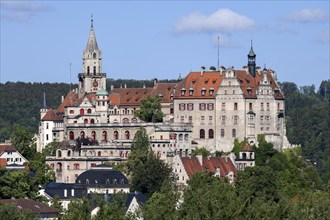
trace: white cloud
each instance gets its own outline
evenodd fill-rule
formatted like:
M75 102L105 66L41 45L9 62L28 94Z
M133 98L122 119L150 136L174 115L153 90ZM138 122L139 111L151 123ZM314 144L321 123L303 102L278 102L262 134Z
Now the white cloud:
M181 18L175 25L175 31L178 33L205 33L224 32L243 31L247 31L252 30L256 28L256 23L251 19L243 15L234 12L229 9L219 9L219 10L209 15L204 15L200 13L193 13Z
M213 45L217 47L218 45L218 43L220 47L229 48L236 48L240 46L236 44L230 39L232 39L231 37L223 34L218 35L216 36L215 34L212 38L212 41ZM219 42L218 41L218 36L219 36Z
M38 13L48 11L53 9L53 8L47 5L35 2L19 1L1 1L1 6L2 10L1 19L13 21L18 22L26 22L32 18L32 17Z
M289 13L289 14L283 17L284 20L288 21L301 23L318 22L328 21L329 17L329 15L324 11L320 9L302 9L302 10Z

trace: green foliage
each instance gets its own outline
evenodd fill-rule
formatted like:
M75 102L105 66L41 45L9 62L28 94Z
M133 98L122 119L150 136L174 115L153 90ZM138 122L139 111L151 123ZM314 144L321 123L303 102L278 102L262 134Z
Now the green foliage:
M200 172L195 174L189 182L189 186L184 190L183 197L184 202L181 205L179 209L179 219L232 219L233 216L238 207L239 203L234 187L216 177L211 176L209 173Z
M149 145L150 145L149 141L149 137L148 136L145 128L141 127L140 127L138 131L136 132L132 143L131 148L132 153L135 153L140 152L144 154L147 154L149 150Z
M173 183L170 179L166 179L168 180L165 180L161 189L159 192L154 192L152 196L149 199L143 208L143 215L144 219L178 219L178 213L176 208L180 195L174 182Z
M69 203L68 208L62 216L62 220L70 220L74 219L79 220L84 220L91 219L91 212L92 204L90 200L86 198L82 198L84 199L74 199Z
M140 109L139 109L134 113L135 117L137 117L142 120L146 122L152 122L156 123L157 122L162 122L163 120L164 115L162 111L161 110L160 98L158 97L149 96L141 100L141 104Z
M210 152L206 149L204 147L200 148L197 147L191 154L191 156L195 157L197 155L204 155L202 156L206 157L210 155Z
M34 143L33 135L24 127L19 125L15 125L13 128L11 135L11 139L12 145L14 145L17 149L26 159L31 160L32 160L36 151L36 147Z
M139 157L134 159L132 166L132 172L131 181L132 187L130 188L134 191L138 191L142 192L145 196L149 197L155 192L160 190L162 186L164 181L170 176L171 170L166 163L155 156L151 150L147 155L143 155Z
M36 219L36 215L28 211L24 210L20 210L13 205L11 204L1 204L0 202L0 219L5 220L9 219L12 220L23 220Z
M100 208L97 214L93 219L94 220L113 219L120 220L133 219L133 216L127 217L125 211L125 203L127 198L126 194L119 193L117 194L113 194L112 200L109 204L109 202L102 201L100 204Z
M259 143L257 148L255 148L255 150L256 160L255 158L256 165L265 165L268 160L279 152L276 150L274 148L273 144L269 142L266 142L265 137L263 134L259 134L257 138Z
M9 199L12 197L19 198L30 197L30 198L35 196L35 191L30 190L32 186L31 183L31 179L27 170L17 171L9 171L5 169L0 169L0 197L5 199Z
M55 156L56 154L56 150L60 143L58 142L52 142L48 144L47 144L43 150L43 153L47 156Z
M246 138L244 138L244 140L240 142L239 141L236 137L234 140L234 146L232 152L234 152L237 158L238 158L240 150L245 146L248 142Z

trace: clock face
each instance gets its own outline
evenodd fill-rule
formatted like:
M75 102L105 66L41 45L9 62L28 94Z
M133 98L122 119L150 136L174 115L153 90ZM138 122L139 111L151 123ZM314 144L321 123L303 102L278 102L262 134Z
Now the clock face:
M95 80L93 83L94 88L95 87L99 86L98 85L98 84Z

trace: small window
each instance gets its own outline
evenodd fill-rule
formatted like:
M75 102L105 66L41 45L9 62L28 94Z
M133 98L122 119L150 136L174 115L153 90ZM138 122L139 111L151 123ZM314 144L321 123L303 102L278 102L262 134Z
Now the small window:
M205 131L206 130L202 129L200 131L200 139L205 139Z
M238 103L234 103L234 110L238 110Z

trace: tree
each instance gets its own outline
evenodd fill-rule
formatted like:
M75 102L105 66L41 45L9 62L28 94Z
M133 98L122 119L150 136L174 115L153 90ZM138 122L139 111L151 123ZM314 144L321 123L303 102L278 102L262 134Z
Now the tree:
M16 220L20 220L24 219L25 220L32 219L36 219L37 216L34 214L28 211L24 210L20 210L12 204L1 204L0 202L0 219L7 220L5 219Z
M272 157L278 153L278 151L274 149L274 148L273 144L268 142L265 140L265 136L263 134L259 134L257 138L259 143L257 148L255 148L256 160L256 164L259 165L265 165L268 160Z
M9 199L13 197L17 198L32 197L34 193L36 192L31 190L30 178L29 175L28 171L25 170L21 171L22 170L16 171L9 171L5 169L0 169L0 197L5 199Z
M190 155L195 157L197 155L204 155L202 156L206 157L210 155L210 152L206 149L204 147L200 148L197 147L195 150L196 151L191 152L193 153Z
M217 177L211 176L211 174L203 172L197 172L188 183L188 187L184 190L183 195L183 202L179 208L179 219L232 219L239 205L239 202L233 186Z
M165 162L156 157L152 151L147 154L135 159L133 163L132 170L131 185L132 183L132 190L142 192L145 196L149 197L155 192L160 190L162 186L165 179L169 178L171 170Z
M19 125L15 125L13 128L11 135L11 142L24 157L29 160L32 160L36 151L36 148L34 143L33 136L25 127Z
M126 210L125 203L127 199L127 195L122 193L117 193L119 194L113 194L112 197L111 201L107 202L108 201L101 201L99 205L100 208L97 214L93 220L115 219L118 220L134 219L134 217L132 216L126 216Z
M147 97L141 100L141 105L140 109L135 112L134 115L140 119L146 122L151 122L155 123L158 122L162 122L163 120L164 115L162 111L161 110L160 98L159 97L147 96Z
M165 180L161 189L159 192L154 192L145 205L142 211L144 220L145 219L165 219L163 218L170 219L178 219L178 213L176 208L180 195L177 188L175 184L171 179L166 179L168 180Z
M239 153L240 151L248 142L246 138L244 138L244 140L240 142L239 141L236 137L234 140L234 146L232 152L234 152L237 158L239 157Z
M149 151L149 147L150 143L149 142L149 138L147 134L146 129L142 127L140 127L138 131L135 134L131 147L131 152L134 153L140 151L138 152L146 153Z
M81 199L75 199L71 200L68 206L68 208L65 212L62 217L62 220L70 220L74 219L79 220L84 220L91 219L91 215L92 203L90 200L85 197Z

